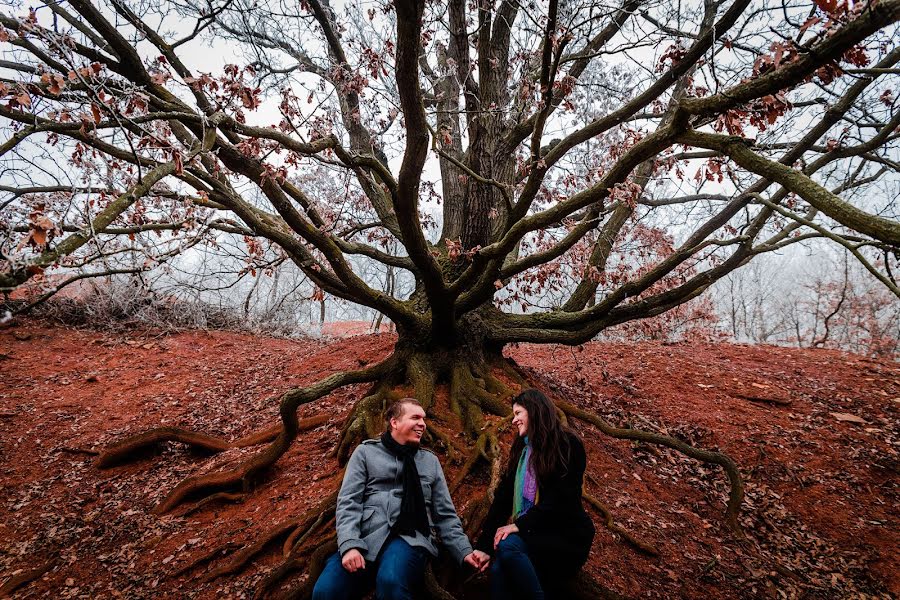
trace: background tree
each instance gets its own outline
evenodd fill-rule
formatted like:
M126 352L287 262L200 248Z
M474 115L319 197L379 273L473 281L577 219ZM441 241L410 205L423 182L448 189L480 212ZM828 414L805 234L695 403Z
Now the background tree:
M415 394L433 417L432 440L452 448L456 429L464 432L469 453L462 477L481 460L500 465L497 429L523 376L502 357L503 346L517 342L581 344L609 327L677 310L717 281L761 254L822 237L842 246L894 296L900 297L894 274L900 237L896 215L899 113L895 91L900 0L791 2L707 1L688 5L632 0L611 8L601 3L479 2L348 4L340 15L326 2L141 2L72 0L1 15L3 126L3 268L0 283L8 292L51 267L79 277L151 270L201 244L242 243L247 271L290 260L318 291L380 312L396 325L397 343L389 358L281 395L280 423L234 443L175 428L154 429L121 442L100 455L101 467L126 459L145 446L171 438L211 450L266 444L247 460L226 470L190 477L172 490L157 510L170 512L186 501L233 497L278 460L305 426L296 410L343 385L372 383L346 420L335 455L342 462L358 440L378 433L384 403L401 394ZM735 530L742 493L739 471L729 458L662 435L617 427L560 399L559 409L616 437L659 443L724 468L732 485L725 517ZM328 536L333 495L309 515L272 532L291 541L287 562L263 586L306 564L309 551ZM205 67L198 51L204 39L235 57L222 67ZM414 287L373 285L372 266L410 277ZM466 526L476 530L487 503L471 503Z

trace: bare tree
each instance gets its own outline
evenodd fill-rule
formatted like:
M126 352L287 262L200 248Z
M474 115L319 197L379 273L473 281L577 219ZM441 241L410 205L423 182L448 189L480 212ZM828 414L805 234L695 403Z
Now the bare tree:
M233 494L257 478L285 453L302 428L296 410L343 385L372 383L348 418L335 454L342 461L356 442L381 430L379 413L397 385L410 385L435 421L434 435L450 445L446 428L461 428L473 445L464 475L482 458L499 463L495 416L508 413L509 381L523 381L501 352L511 342L582 344L609 327L665 313L685 303L755 256L815 237L842 245L898 298L893 272L900 240L895 196L878 194L896 182L899 110L889 83L897 73L900 0L801 3L706 0L689 7L651 0L626 0L617 8L597 3L495 1L430 3L401 0L376 8L350 3L340 15L323 0L300 2L224 0L199 3L72 0L65 5L50 1L24 16L0 15L4 47L1 114L9 138L0 146L5 190L2 286L9 291L51 266L110 271L119 255L140 255L143 270L194 243L214 243L219 229L255 245L275 246L323 293L379 311L397 325L395 352L380 362L283 393L279 423L246 441L267 446L230 470L191 477L174 488L157 509L162 513L200 495ZM614 437L658 443L723 467L731 482L726 519L736 529L743 489L733 460L656 433L618 428L559 399L560 409ZM234 42L246 60L215 75L192 68L188 50L205 36ZM235 444L167 427L127 439L103 453L101 465L131 456L137 448L164 439L178 439L216 450ZM407 297L385 293L360 276L360 260L411 273L416 289ZM292 527L304 542L292 550L280 577L302 564L333 497ZM449 406L436 403L435 385L449 385ZM467 515L475 528L489 493ZM278 116L258 125L270 99ZM165 244L148 244L155 231L166 232ZM322 194L325 173L333 190Z

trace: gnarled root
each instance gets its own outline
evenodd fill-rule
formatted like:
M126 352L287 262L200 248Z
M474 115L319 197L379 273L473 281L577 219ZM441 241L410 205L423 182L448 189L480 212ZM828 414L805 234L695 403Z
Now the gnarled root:
M488 426L479 436L472 450L469 454L467 459L449 487L450 493L454 494L463 482L479 459L484 458L488 463L492 463L495 457L499 456L499 444L497 438L497 430L502 423L498 421L493 424Z
M447 591L438 581L430 563L425 572L424 584L427 597L434 600L456 600L454 596Z
M177 427L159 427L131 436L115 443L103 450L96 460L96 464L100 469L110 468L131 459L142 451L168 441L179 442L210 453L217 453L231 448L231 444L220 438Z
M283 430L282 424L278 423L230 442L221 438L178 427L163 427L155 428L130 436L111 445L102 451L97 458L96 465L102 469L109 468L131 460L142 451L166 442L178 442L211 454L219 453L229 449L250 447L273 441ZM298 432L308 431L327 423L331 417L328 413L298 420Z
M340 442L335 449L334 453L340 464L345 464L348 459L353 448L361 441L369 437L376 437L383 428L381 417L388 403L397 398L396 393L390 390L387 382L382 381L378 384L365 396L355 404L342 429L341 433Z
M460 446L452 434L430 420L427 425L427 433L431 435L433 439L440 442L446 450L448 459L452 462L456 461L458 456L465 453L465 449Z
M272 528L253 543L234 555L228 563L209 572L201 580L205 582L209 582L223 576L240 572L250 561L264 550L267 545L291 532L298 527L302 527L303 523L301 519L293 519L279 524Z
M288 449L300 430L300 422L297 418L296 412L300 405L312 402L340 387L379 379L391 371L397 361L393 354L385 360L373 366L361 370L340 372L307 387L290 390L283 395L280 402L281 429L269 446L258 452L242 463L228 470L190 477L178 484L154 510L158 514L169 512L178 506L189 497L202 493L207 494L219 491L232 491L237 487L246 492L249 488L254 477L275 463Z
M0 588L0 598L5 597L21 587L26 585L39 578L52 569L58 561L55 559L43 565L20 573L9 578Z
M488 440L487 447L487 453L490 458L491 473L490 482L485 493L467 506L462 518L466 535L471 539L475 538L481 529L493 499L503 473L502 456L499 446L496 442L496 434L492 440Z
M314 551L309 558L307 570L309 575L305 580L276 597L279 600L308 600L311 596L316 582L324 569L325 563L330 556L338 550L336 538L332 537L327 540Z
M744 493L743 482L736 463L728 456L722 453L697 448L673 437L637 429L615 427L597 414L581 409L564 400L556 400L555 404L566 415L593 425L603 433L613 438L644 442L668 447L696 460L721 466L729 479L730 487L729 499L726 507L725 522L735 535L744 537L738 519ZM513 373L522 369L510 362L508 366ZM526 374L518 372L519 380L523 382L527 381Z
M177 517L182 518L189 516L203 507L214 502L223 501L233 503L242 503L247 497L247 493L240 493L218 492L202 499L198 502L192 505L186 506L179 510L176 514Z
M615 427L608 423L598 415L578 408L568 402L557 400L556 405L562 409L564 413L571 417L579 419L595 426L605 434L617 439L625 439L651 443L671 448L699 461L720 465L725 470L730 482L730 493L726 511L726 523L735 534L743 535L738 520L738 516L744 493L742 480L737 466L731 458L724 454L717 452L699 449L673 437L641 430Z
M582 571L577 576L567 583L565 591L565 597L577 600L629 600L628 598L617 593L601 585L591 577Z
M485 369L486 376L478 372L473 372L472 366L460 361L455 366L453 372L453 381L456 385L455 393L451 389L451 394L458 395L457 397L469 400L466 404L471 405L473 400L482 410L498 416L507 416L510 412L510 406L504 401L503 396L510 395L511 391L501 382L492 376ZM491 387L498 392L490 391Z
M617 534L638 550L652 556L659 556L659 551L652 545L635 537L615 523L611 511L603 503L589 494L583 493L582 497L593 507L599 512L603 518L605 526L611 531Z
M334 538L333 534L328 535L318 543L312 542L308 544L304 544L311 534L323 524L331 525L333 530L333 519L319 519L301 537L294 546L294 548L284 561L273 570L258 584L254 594L254 599L260 599L292 573L304 570L308 564L319 560L314 550L324 543L330 548L331 542ZM336 551L337 547L335 542L333 551L324 554L322 561ZM313 567L321 573L322 566ZM289 595L290 598L296 598L296 595ZM308 588L311 594L312 587Z
M174 571L170 577L177 578L191 571L200 565L218 558L226 556L241 546L236 542L228 542L200 556Z

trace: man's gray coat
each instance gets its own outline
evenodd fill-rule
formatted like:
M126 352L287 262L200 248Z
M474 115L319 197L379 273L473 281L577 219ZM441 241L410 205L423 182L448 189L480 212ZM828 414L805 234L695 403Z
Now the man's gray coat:
M353 548L358 549L367 561L375 561L399 516L402 497L402 460L390 453L379 439L365 441L356 448L348 463L336 504L336 520L338 547L341 555ZM464 532L452 501L440 463L436 455L421 448L414 456L433 534L427 537L417 531L415 536L399 536L412 546L424 548L433 556L437 556L437 542L442 543L460 564L473 548Z

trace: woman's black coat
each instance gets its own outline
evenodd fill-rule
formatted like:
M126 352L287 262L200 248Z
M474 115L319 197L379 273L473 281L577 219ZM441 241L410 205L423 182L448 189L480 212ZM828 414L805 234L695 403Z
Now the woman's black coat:
M583 476L586 466L586 457L583 445L579 438L572 433L568 433L570 446L569 459L566 469L561 469L545 482L539 482L538 503L515 521L520 535L527 545L530 557L539 571L551 571L561 575L575 572L586 562L595 531L592 521L583 508L582 499ZM490 554L494 552L493 541L496 530L509 522L512 512L515 481L515 470L506 473L497 488L494 499L475 547Z

